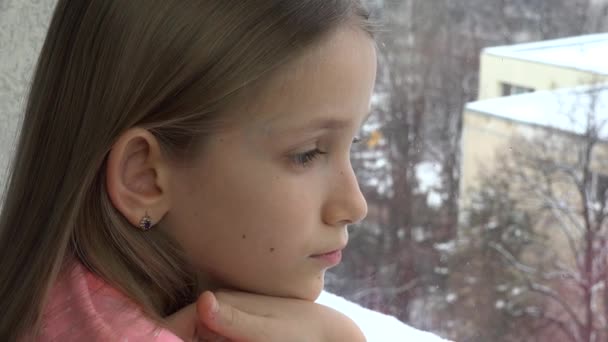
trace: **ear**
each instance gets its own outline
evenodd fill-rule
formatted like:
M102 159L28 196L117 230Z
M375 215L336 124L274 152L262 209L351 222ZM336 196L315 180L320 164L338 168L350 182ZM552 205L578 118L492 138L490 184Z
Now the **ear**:
M147 130L140 128L132 128L122 134L114 144L108 156L106 175L106 188L113 205L134 227L139 227L140 221L146 214L150 217L153 225L160 221L170 207L169 186L169 166L163 158L157 139Z

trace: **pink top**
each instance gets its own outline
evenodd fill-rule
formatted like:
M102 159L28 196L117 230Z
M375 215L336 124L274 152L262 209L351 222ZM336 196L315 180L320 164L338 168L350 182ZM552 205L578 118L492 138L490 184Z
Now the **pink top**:
M135 304L127 299L122 293L111 287L104 281L86 269L79 261L69 271L60 276L51 292L48 303L43 313L42 334L38 341L85 341L89 342L104 341L132 341L182 342L182 340L168 330L158 326L151 320L145 317Z

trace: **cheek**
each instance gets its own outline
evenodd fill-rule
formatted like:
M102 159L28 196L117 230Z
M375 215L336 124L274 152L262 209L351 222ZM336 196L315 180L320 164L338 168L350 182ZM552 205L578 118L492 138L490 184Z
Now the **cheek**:
M276 182L272 186L264 187L240 187L231 192L224 188L210 201L206 202L203 216L199 228L206 236L203 240L207 252L212 251L220 260L222 252L226 254L225 259L245 263L249 260L262 260L273 263L273 259L284 257L288 258L291 254L299 254L308 247L307 245L312 238L312 230L318 226L318 209L312 192L303 192L300 188L294 188L292 184Z
M288 174L274 167L261 167L253 162L245 166L233 163L226 167L207 169L204 177L199 176L184 186L176 215L186 230L182 239L199 263L207 261L222 263L227 260L244 262L249 258L272 258L285 255L289 252L300 252L310 239L311 230L319 225L320 211L319 189L315 189L314 173L296 175Z
M309 275L309 266L308 255L317 249L318 237L314 234L319 227L317 201L314 191L296 182L287 182L278 178L261 187L261 182L253 183L234 180L223 185L207 187L205 194L197 192L186 205L191 217L197 217L196 221L186 223L189 229L189 235L186 239L188 254L197 268L216 282L226 286L253 292L301 297L309 294L300 287L310 288L309 281L323 281L315 275ZM269 284L268 279L276 280ZM296 291L303 291L303 295Z

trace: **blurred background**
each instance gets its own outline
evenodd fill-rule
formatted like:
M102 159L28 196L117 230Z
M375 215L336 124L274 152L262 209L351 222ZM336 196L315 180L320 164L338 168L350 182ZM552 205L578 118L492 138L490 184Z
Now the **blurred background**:
M608 341L608 237L606 197L608 186L608 32L608 0L366 0L375 18L385 23L378 36L379 70L372 115L363 128L363 142L352 151L352 161L369 204L369 215L363 223L351 228L351 240L342 265L333 269L327 278L327 289L367 307L394 316L419 329L428 330L456 341ZM0 170L5 170L11 154L31 72L41 46L55 0L0 0Z
M366 143L354 149L352 158L370 207L368 219L353 229L344 264L331 272L328 289L370 308L394 315L411 325L457 341L608 341L608 288L606 206L608 183L608 126L608 44L607 23L608 0L397 0L368 2L375 16L385 22L385 31L379 35L380 61L373 115L364 128Z

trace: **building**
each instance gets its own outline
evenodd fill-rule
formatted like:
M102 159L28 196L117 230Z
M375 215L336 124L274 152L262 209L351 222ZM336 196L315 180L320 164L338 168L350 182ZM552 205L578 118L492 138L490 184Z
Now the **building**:
M608 139L608 84L598 84L589 86L539 91L529 93L489 99L468 103L465 107L461 145L462 154L461 161L461 204L465 204L469 197L468 192L473 190L486 170L492 172L492 167L503 154L514 149L522 149L522 144L516 139L526 139L543 138L550 135L562 141L572 152L553 157L565 160L564 163L575 162L568 159L576 159L576 151L574 147L585 133L590 120L594 120L598 125L603 125L600 129L600 138ZM604 160L608 161L608 150L603 151L608 145L602 141L594 151L592 165L597 171L598 175L608 174L608 166ZM555 150L559 151L558 145Z
M530 43L484 48L481 54L480 69L479 100L536 91L562 88L608 81L608 64L605 56L608 56L608 33L604 33Z
M460 221L465 222L475 192L480 189L482 179L488 175L492 176L506 163L510 162L523 170L527 167L514 159L514 153L547 160L554 165L579 172L587 139L585 135L589 127L595 127L599 140L592 150L590 159L591 179L591 199L595 201L608 189L608 63L602 62L603 57L608 55L608 33L549 41L483 49L481 63L479 100L466 104L464 109L461 144ZM526 197L526 191L535 186L535 169L528 166L531 181L526 184L520 183L513 178L513 196L517 196L520 209L528 211L539 218L539 228L558 227L554 217L539 216L540 208L546 208L547 203L541 203L539 197ZM556 179L553 191L556 206L562 206L578 217L574 220L582 220L580 213L581 204L575 182L561 181ZM573 260L569 253L565 234L550 234L553 246L564 246L556 249L561 260Z
M491 169L499 152L509 150L515 138L536 136L552 132L563 137L564 141L576 140L576 136L584 133L590 115L600 120L608 116L606 83L608 85L608 64L604 60L608 53L608 34L594 34L584 36L506 46L484 48L481 54L479 100L466 105L464 109L461 148L460 207L468 204L470 190L476 186L483 169Z

